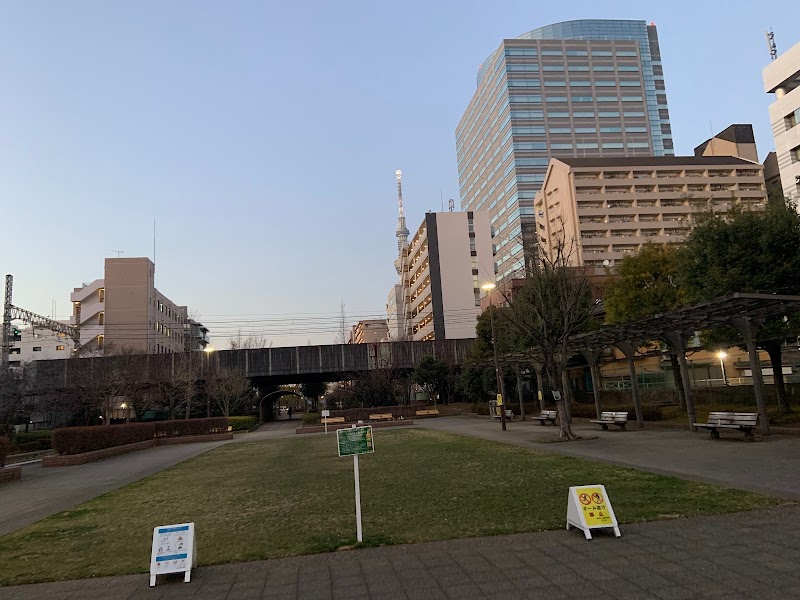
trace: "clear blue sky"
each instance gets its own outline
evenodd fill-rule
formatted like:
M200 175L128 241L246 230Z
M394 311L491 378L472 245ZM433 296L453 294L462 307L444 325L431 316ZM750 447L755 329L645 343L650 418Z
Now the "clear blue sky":
M567 3L353 2L47 1L4 2L0 24L0 187L2 238L0 272L15 274L15 304L48 315L54 298L61 316L69 314L70 289L102 276L103 259L122 249L125 256L153 256L153 219L157 221L156 286L173 300L197 310L213 331L231 333L240 319L259 320L255 328L281 345L331 342L342 300L350 319L381 313L394 275L396 210L394 170L402 168L409 229L416 230L426 209L439 210L441 196L458 199L454 130L474 90L477 66L505 39L557 21L582 18L642 18L658 24L676 152L684 155L715 132L734 122L754 123L761 157L773 148L760 71L769 60L763 30L773 27L780 52L799 42L800 5L795 0L753 1L648 3L575 1ZM307 312L316 316L310 328Z

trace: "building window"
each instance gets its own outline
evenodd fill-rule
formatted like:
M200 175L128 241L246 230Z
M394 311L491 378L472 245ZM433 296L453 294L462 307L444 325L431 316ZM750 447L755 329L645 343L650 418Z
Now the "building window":
M796 147L790 150L790 155L792 163L797 163L800 159L800 146L796 146Z
M103 303L105 299L105 290L104 288L100 288L98 291L99 297L99 302Z
M104 325L105 316L103 311L98 314L98 324L100 325Z
M42 349L42 347L40 346L34 346L32 349L33 352L40 352Z
M65 350L65 346L63 345L57 345L56 348L57 351L61 351Z
M99 335L97 338L98 346L99 349L103 349L104 345L104 337L103 335Z
M787 131L793 128L797 125L800 120L800 108L799 108L785 117L785 126Z

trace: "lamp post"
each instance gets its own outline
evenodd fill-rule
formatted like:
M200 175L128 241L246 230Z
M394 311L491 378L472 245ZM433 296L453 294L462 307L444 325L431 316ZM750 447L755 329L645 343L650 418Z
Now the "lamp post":
M722 373L723 382L726 387L728 385L728 381L726 375L724 360L727 356L726 352L722 351L718 351L718 355L720 362Z
M494 306L491 296L491 291L495 289L496 285L492 283L488 283L481 286L489 296L490 304L489 308L493 350L496 376L497 398L496 406L499 406L502 431L506 430L505 410L503 401L502 386L497 353L497 343L495 333L494 322L493 318Z

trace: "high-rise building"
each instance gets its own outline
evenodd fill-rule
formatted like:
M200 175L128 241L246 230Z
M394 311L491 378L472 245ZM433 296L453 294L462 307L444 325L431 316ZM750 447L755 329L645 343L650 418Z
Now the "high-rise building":
M476 320L480 312L481 286L495 281L488 213L482 212L446 212L442 213L428 213L401 256L402 270L402 297L405 316L406 339L416 341L475 338Z
M533 30L514 39L506 39L484 62L477 73L477 89L456 130L456 139L461 205L464 211L489 211L500 282L528 268L536 252L534 199L543 182L550 157L664 156L674 154L662 65L656 27L641 20L580 20L560 23Z
M156 289L154 285L154 263L146 258L110 258L105 260L104 277L74 289L71 297L74 312L72 322L77 323L80 314L81 352L101 351L111 348L142 353L161 353L182 352L187 349L187 337L192 335L186 306L178 306Z
M766 93L775 93L775 101L768 107L775 143L777 159L784 196L800 198L800 42L770 63L762 72Z

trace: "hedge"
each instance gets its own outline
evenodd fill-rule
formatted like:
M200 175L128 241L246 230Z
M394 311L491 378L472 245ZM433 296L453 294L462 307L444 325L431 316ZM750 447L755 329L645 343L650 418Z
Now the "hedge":
M301 418L302 424L305 425L312 425L320 423L320 413L312 412L310 413L304 413Z
M234 416L232 417L228 417L228 424L231 428L232 431L248 431L257 425L258 421L257 417L253 416Z
M31 452L48 450L52 448L52 430L41 430L30 432L19 432L14 435L14 445L17 453Z
M160 438L169 438L182 436L215 434L227 432L227 419L223 417L167 421L158 422L59 428L52 432L52 445L58 454L76 454Z
M6 462L6 458L9 453L11 446L11 441L4 437L0 437L0 468L4 467Z
M228 420L224 417L210 417L212 418L190 419L186 419L167 421L160 421L153 423L156 429L155 437L159 438L170 437L176 437L190 435L202 435L224 433L228 431Z

